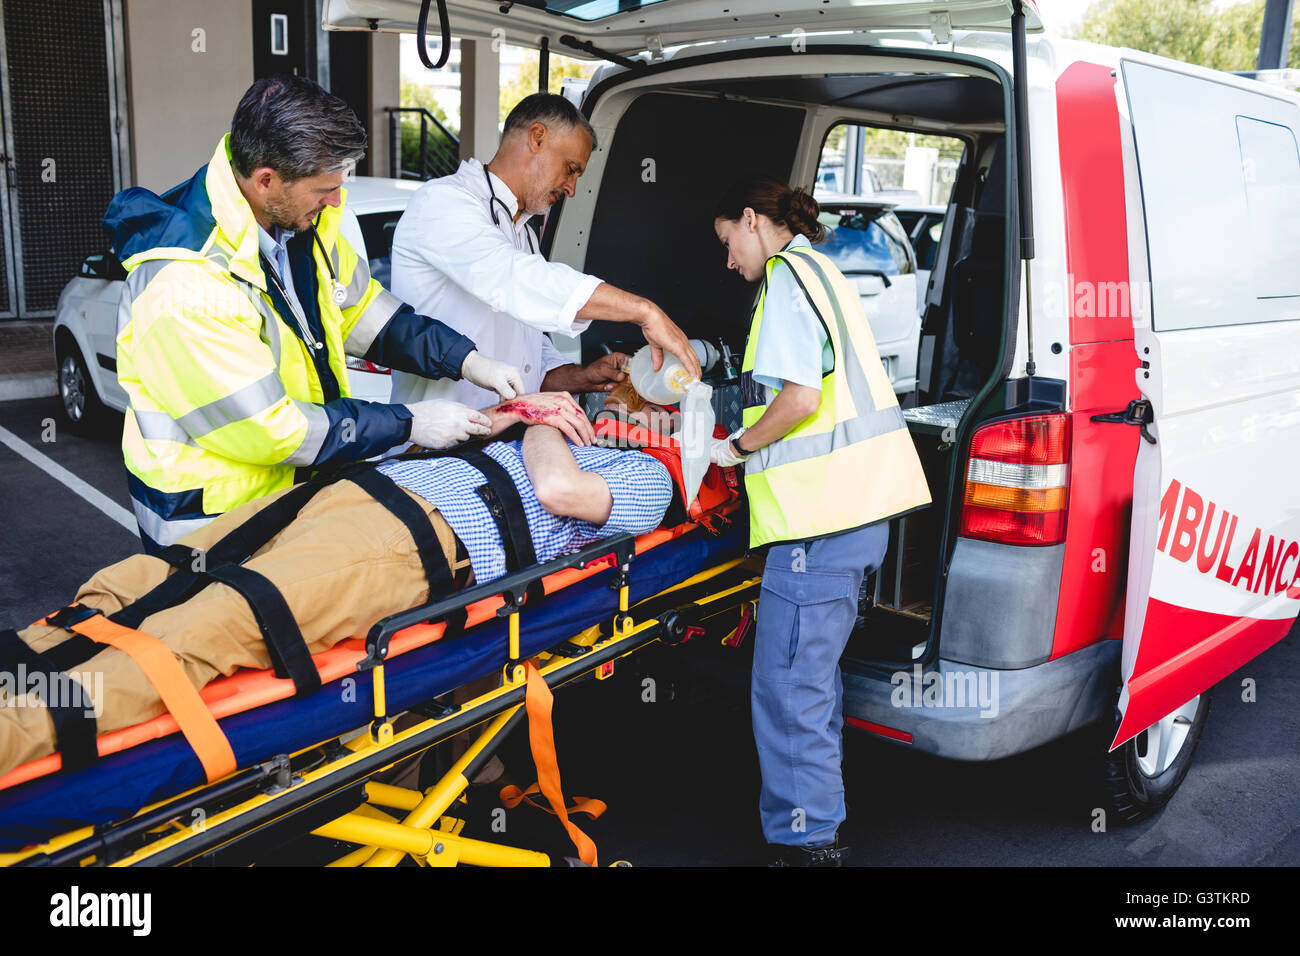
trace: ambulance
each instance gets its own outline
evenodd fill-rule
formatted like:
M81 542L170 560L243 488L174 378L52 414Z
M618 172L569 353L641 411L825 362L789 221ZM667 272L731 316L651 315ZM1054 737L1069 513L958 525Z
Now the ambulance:
M1006 758L1089 727L1098 731L1096 779L1104 808L1126 822L1163 807L1187 772L1217 683L1263 676L1249 663L1289 633L1300 608L1300 511L1294 494L1300 435L1300 96L1284 88L1151 55L1050 36L1031 0L535 0L501 3L453 0L324 0L326 28L413 32L432 61L451 35L602 60L581 105L600 139L574 195L550 213L543 238L550 257L656 300L690 335L724 339L740 354L755 290L727 271L709 220L715 199L738 176L759 172L812 188L826 135L840 123L957 137L964 145L928 286L917 351L917 391L906 413L935 503L893 522L889 557L864 588L860 624L842 662L846 723L916 750L967 762ZM580 346L588 354L613 332L594 323Z

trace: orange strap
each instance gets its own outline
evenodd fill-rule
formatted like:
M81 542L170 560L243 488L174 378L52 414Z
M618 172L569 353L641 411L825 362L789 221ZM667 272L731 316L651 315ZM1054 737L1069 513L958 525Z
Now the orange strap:
M555 816L555 811L545 804L532 799L533 795L540 794L539 783L533 783L525 791L514 785L503 787L499 795L504 806L511 810L522 802ZM569 814L583 813L595 819L605 812L607 805L599 799L575 797L567 808Z
M525 703L529 724L529 742L538 777L537 787L546 798L565 828L578 851L580 860L591 866L597 866L597 853L595 843L570 820L562 790L554 743L552 721L553 694L531 659L525 663L527 677ZM599 801L581 801L592 806L599 804L601 813L606 806ZM582 812L591 812L585 806Z
M128 655L154 687L202 764L209 783L237 769L236 761L228 739L190 681L176 656L162 641L145 633L119 625L100 613L70 626L72 630L102 644L108 645Z

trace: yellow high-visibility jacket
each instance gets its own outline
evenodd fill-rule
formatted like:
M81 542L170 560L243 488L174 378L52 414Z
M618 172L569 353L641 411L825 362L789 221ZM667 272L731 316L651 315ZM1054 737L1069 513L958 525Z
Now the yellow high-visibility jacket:
M778 260L787 263L825 328L834 353L833 368L823 376L819 408L784 437L754 452L744 463L744 481L749 504L751 548L770 543L806 540L860 527L928 505L932 501L919 458L884 368L857 293L826 255L807 247L790 247L767 260L763 284L754 311L742 367L742 385L745 395L741 423L752 428L780 391L753 380L758 340L764 320L768 279Z
M302 480L314 465L363 459L408 439L411 415L405 406L364 402L349 398L345 354L430 377L456 377L474 342L439 322L414 313L371 278L367 264L338 231L344 206L324 208L312 230L299 233L288 242L290 271L303 314L299 316L263 268L256 221L233 176L227 134L208 163L189 180L160 196L138 187L117 194L103 219L128 274L119 308L117 331L117 374L130 402L122 437L132 501L146 549L169 545L218 514ZM344 289L337 302L330 269Z

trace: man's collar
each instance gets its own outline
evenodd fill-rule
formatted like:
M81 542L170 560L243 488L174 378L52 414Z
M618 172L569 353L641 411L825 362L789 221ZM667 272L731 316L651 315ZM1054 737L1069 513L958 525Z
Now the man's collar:
M258 239L260 251L274 261L276 248L287 248L287 243L296 233L274 225L269 232L258 225Z
M218 144L208 165L205 185L216 224L223 240L230 250L227 268L236 275L260 288L265 288L265 281L258 258L260 247L260 228L247 201L238 188L231 165L228 132Z
M509 210L512 220L518 211L519 205L518 199L508 185L498 176L477 159L472 158L466 162L474 167L474 175L477 179L485 196L491 197L487 189L487 182L484 178L484 170L487 170L487 176L491 183L491 191L505 206Z

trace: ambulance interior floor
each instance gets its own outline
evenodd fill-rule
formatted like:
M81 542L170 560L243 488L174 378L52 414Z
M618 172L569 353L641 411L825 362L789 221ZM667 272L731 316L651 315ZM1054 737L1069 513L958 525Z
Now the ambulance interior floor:
M958 865L1207 866L1300 864L1300 640L1295 628L1288 637L1220 684L1194 764L1182 787L1162 813L1133 827L1093 831L1093 802L1086 798L1093 741L1087 731L1026 754L982 765L946 762L855 731L846 731L844 770L848 816L840 841L853 849L850 865ZM611 680L586 680L557 690L554 711L556 745L566 795L601 798L610 807L600 819L574 818L597 842L602 863L624 859L641 866L731 865L764 860L757 813L759 778L748 708L749 651L712 646L652 647L617 664ZM0 625L25 624L61 605L97 569L139 549L136 537L6 443L0 445ZM115 418L108 433L91 440L56 429L54 442L42 442L43 421L57 418L56 399L0 402L0 428L124 509L130 510ZM505 833L492 831L499 787L475 787L464 834L565 855L574 853L555 818L526 805L505 811ZM262 864L321 862L342 855L337 846L310 837L275 849ZM513 781L524 787L535 779L522 727L500 751ZM1254 679L1256 701L1242 700L1243 679Z

